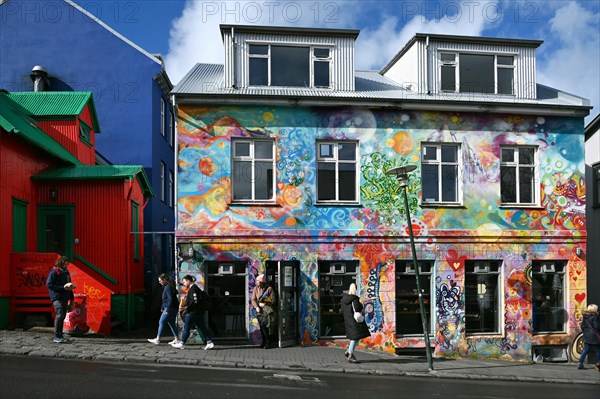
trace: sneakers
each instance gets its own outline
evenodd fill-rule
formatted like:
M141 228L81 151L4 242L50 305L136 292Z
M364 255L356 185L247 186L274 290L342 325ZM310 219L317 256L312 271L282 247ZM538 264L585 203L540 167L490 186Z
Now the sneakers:
M600 363L596 363L598 364L595 364L594 368L598 371L600 372Z
M185 347L184 343L180 341L177 342L170 345L173 346L171 347L178 349L184 349Z
M214 343L212 341L208 341L205 347L204 346L204 350L209 350L213 348L214 348Z
M55 337L53 341L55 343L63 343L67 341L64 338L60 337Z
M148 339L148 343L149 342L153 344L156 345L160 344L160 338L156 337L158 338L150 339Z
M350 355L350 353L346 351L344 354L345 358L347 358L348 359Z
M353 354L348 357L348 362L351 363L356 364L360 362L357 360Z
M171 341L167 343L170 345L172 345L178 342L179 342L178 338L176 338Z
M580 369L585 369L584 365L580 363L577 365L577 369L582 370Z

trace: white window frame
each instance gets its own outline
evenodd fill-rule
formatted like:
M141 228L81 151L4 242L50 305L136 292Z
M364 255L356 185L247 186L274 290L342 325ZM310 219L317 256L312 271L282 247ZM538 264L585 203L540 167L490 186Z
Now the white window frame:
M348 204L355 205L360 203L359 197L360 189L360 165L359 158L360 150L358 141L348 140L339 140L335 141L329 140L325 140L316 142L316 147L317 169L316 174L317 183L316 187L316 191L317 204ZM319 176L318 163L335 163L335 200L320 200L318 191L319 183L318 184ZM339 164L343 164L355 164L355 187L354 200L339 200ZM348 144L350 143L355 144L355 160L338 160L338 150L339 144ZM326 145L331 144L333 147L333 153L331 158L321 157L320 146L324 144Z
M454 143L450 142L446 143L442 142L423 142L421 145L421 165L437 165L438 185L438 198L432 201L425 198L423 193L422 196L421 203L424 204L462 205L463 199L463 194L462 157L462 149L460 143ZM456 183L456 201L443 201L442 196L443 178L442 167L447 165L456 166L457 170ZM443 146L456 148L456 162L450 162L446 161L442 162L441 151ZM425 147L436 147L436 160L425 160ZM421 168L421 180L424 181L423 172L423 168Z
M504 145L500 147L500 178L499 176L500 200L502 201L502 171L503 167L516 167L516 175L514 184L516 193L516 202L500 202L502 206L536 207L539 206L540 199L539 158L539 150L537 146L531 145ZM521 193L519 189L520 183L520 176L519 169L522 167L533 167L534 171L533 175L534 201L530 203L524 203L520 201ZM521 148L530 148L534 150L534 164L520 164L518 155ZM502 151L511 149L514 151L513 156L513 162L502 162Z
M317 45L293 43L276 43L254 42L247 42L248 50L248 57L246 57L246 81L249 87L289 87L287 86L272 86L271 79L272 72L271 67L271 49L273 46L280 47L300 47L309 49L309 68L310 88L319 89L332 89L332 59L333 45L328 44L324 45ZM268 60L267 65L267 85L250 85L250 58L265 58ZM323 62L328 62L329 66L329 86L316 86L315 82L314 65L316 61ZM250 54L250 45L267 46L267 54ZM329 49L329 57L319 57L315 55L315 49Z
M174 127L174 115L172 109L169 113L169 137L168 141L170 146L173 147L174 143L174 130L173 125Z
M495 259L486 260L475 259L471 260L467 260L465 264L465 316L466 314L466 301L467 289L466 291L467 276L480 274L485 275L496 275L497 290L496 295L496 304L497 322L494 331L489 332L473 331L466 331L466 321L465 324L465 334L470 336L487 335L495 335L502 334L504 322L503 309L503 267L503 261ZM466 269L472 265L476 267L472 272ZM497 266L497 270L492 270L490 266ZM481 270L487 266L488 270Z
M428 321L429 327L429 336L434 338L436 331L436 323L437 317L436 308L435 285L436 274L435 271L435 261L428 259L417 260L420 277L429 276L429 296L427 299L422 292L423 300L428 299L429 303L424 305L424 307L429 307L429 317ZM405 278L416 283L416 274L413 260L401 259L395 260L395 284L401 278ZM396 331L396 335L403 337L409 337L424 334L421 332L417 333L405 333ZM396 301L396 312L402 312L398 302L399 298L397 296ZM396 285L395 290L395 295L398 295L398 288ZM400 317L396 314L395 322ZM426 288L421 284L422 291Z
M465 51L439 50L438 55L438 66L437 70L438 92L441 93L458 93L479 94L477 93L460 91L460 55L485 55L494 57L494 93L480 93L483 95L487 95L494 94L498 95L515 96L516 91L515 88L515 65L517 56L513 53L493 53L485 52ZM513 84L511 93L498 93L498 69L512 69L513 73ZM442 90L442 75L441 71L444 66L450 66L454 67L455 79L455 86L454 90ZM498 56L513 57L513 64L511 65L498 64ZM441 54L450 54L454 55L454 61L441 61Z
M261 203L275 203L276 197L276 183L277 179L276 172L276 148L274 139L232 139L231 158L231 171L232 175L231 184L231 197L233 203L242 203L246 202ZM255 161L265 162L272 161L273 178L271 190L272 192L272 198L268 199L256 199L255 172ZM234 167L236 161L241 161L250 163L251 167L251 199L234 199L235 183L235 172ZM255 142L269 142L272 146L272 159L255 158L254 154ZM250 152L249 156L240 156L235 153L236 149L236 143L249 143L250 147Z
M160 126L160 131L162 136L165 137L166 132L165 131L165 120L166 104L164 99L162 97L161 99L161 108L160 119L161 117Z

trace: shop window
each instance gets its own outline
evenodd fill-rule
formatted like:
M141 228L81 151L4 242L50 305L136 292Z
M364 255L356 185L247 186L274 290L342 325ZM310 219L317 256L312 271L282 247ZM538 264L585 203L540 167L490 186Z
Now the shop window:
M396 333L398 336L403 335L423 335L422 318L421 318L418 292L416 280L414 262L405 260L397 260L395 265L396 269ZM432 274L434 262L430 260L424 260L418 262L419 267L420 283L426 316L429 323L427 327L429 334L432 330L431 326L433 322L431 318L431 292Z
M466 334L492 333L498 333L500 329L501 308L499 280L502 261L494 260L475 260L465 262L466 275L465 276L465 312Z
M532 308L532 325L534 333L542 333L565 332L565 324L567 320L567 314L565 310L565 281L566 261L539 260L541 261L533 261L532 268L532 295L533 299Z
M205 262L207 275L205 287L212 300L212 307L208 315L208 325L213 333L215 338L236 337L246 337L246 311L247 301L246 297L247 285L247 262L243 261L220 262L216 261L209 261Z
M351 283L356 283L357 273L359 269L359 261L349 260L351 261L319 261L319 291L320 327L320 337L345 336L344 320L341 311L341 300L343 296L348 290Z

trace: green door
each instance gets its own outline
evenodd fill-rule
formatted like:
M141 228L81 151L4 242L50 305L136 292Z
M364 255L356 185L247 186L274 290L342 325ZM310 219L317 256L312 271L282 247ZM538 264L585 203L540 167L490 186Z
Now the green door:
M38 252L53 252L66 256L72 261L74 253L74 206L40 206L38 209Z
M28 202L13 197L12 204L12 222L13 246L12 251L15 253L27 251L27 210Z

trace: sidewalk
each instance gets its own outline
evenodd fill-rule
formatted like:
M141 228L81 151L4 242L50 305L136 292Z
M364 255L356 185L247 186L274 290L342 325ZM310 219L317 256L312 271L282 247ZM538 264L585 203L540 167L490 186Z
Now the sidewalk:
M420 356L399 356L367 351L358 351L354 354L360 360L360 364L349 364L344 357L344 349L318 346L299 346L281 349L277 348L266 350L250 345L217 344L213 350L203 351L203 345L191 344L181 351L168 345L169 337L165 337L160 345L149 344L144 338L105 337L87 336L70 338L69 343L57 344L52 342L53 334L43 331L0 330L0 357L12 355L106 361L117 361L215 367L281 370L292 372L354 373L393 376L462 379L588 384L600 384L600 373L588 364L586 370L577 370L575 364L559 363L532 364L487 360L453 359L434 359L434 372L428 371L426 359Z

